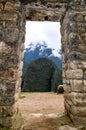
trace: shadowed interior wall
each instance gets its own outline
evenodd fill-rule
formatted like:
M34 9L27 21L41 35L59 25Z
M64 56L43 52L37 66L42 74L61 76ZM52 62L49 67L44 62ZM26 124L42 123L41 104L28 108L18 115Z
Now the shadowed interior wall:
M7 127L8 127L12 126L15 120L16 116L17 112L18 114L17 103L20 91L21 78L22 72L22 68L23 62L22 64L23 54L24 45L25 33L25 16L27 20L50 21L60 21L61 25L62 45L63 55L62 53L63 67L63 78L65 93L65 109L66 113L72 120L75 124L81 125L85 125L86 119L86 1L84 0L68 0L70 1L64 0L45 0L43 1L39 0L33 1L35 0L21 0L22 4L21 4L19 0L0 0L0 126ZM28 4L26 5L23 4Z

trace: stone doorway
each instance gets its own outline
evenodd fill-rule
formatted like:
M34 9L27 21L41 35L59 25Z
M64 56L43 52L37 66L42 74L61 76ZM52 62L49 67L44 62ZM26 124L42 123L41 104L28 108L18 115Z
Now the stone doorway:
M65 93L65 107L66 113L71 119L74 123L80 125L85 126L86 124L86 70L86 8L86 1L84 0L68 0L70 1L64 0L52 0L47 1L45 0L44 1L38 0L34 1L26 0L27 1L20 0L24 3L22 5L19 0L1 0L0 3L0 86L0 126L4 127L4 126L8 127L12 126L16 116L17 110L17 103L19 95L20 90L22 63L23 55L25 31L25 19L43 21L43 20L56 21L60 21L61 23L62 46L63 56L62 55L63 62L63 78ZM30 3L25 6L23 6L24 4L25 3Z

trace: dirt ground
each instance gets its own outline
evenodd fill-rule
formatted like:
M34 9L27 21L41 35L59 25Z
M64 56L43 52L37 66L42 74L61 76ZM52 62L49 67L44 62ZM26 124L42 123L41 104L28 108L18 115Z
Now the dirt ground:
M23 126L22 126L23 128L21 129L26 130L58 130L58 128L60 125L67 124L69 122L67 118L64 115L64 96L63 94L49 93L22 93L19 100L19 108L23 118L26 123L25 122Z

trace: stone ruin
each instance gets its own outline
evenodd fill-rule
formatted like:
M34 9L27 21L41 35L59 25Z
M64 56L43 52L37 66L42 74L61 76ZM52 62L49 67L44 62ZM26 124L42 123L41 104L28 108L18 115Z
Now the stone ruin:
M63 69L63 78L65 94L65 111L68 117L72 120L75 125L80 125L85 126L86 124L86 0L20 0L22 1L16 0L0 0L0 126L5 127L11 127L15 121L16 116L18 113L18 106L17 108L18 102L19 94L21 90L20 86L21 82L22 68L23 64L22 59L23 61L23 55L25 36L25 22L26 20L45 21L54 21L58 22L59 21L61 25L61 32L62 40L61 38L62 45L62 49L63 55L62 53Z

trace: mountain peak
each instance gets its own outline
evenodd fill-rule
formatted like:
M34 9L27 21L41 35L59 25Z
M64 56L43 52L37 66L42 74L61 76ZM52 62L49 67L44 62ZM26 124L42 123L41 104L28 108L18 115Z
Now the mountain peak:
M61 67L61 50L57 49L59 50L57 50L53 48L48 47L48 44L44 41L40 41L42 42L38 42L35 44L31 42L28 46L29 47L25 48L24 57L24 61L30 63L30 61L37 59L41 57L43 57L51 59L55 64L59 66L60 69ZM59 63L60 61L60 65L58 65Z

